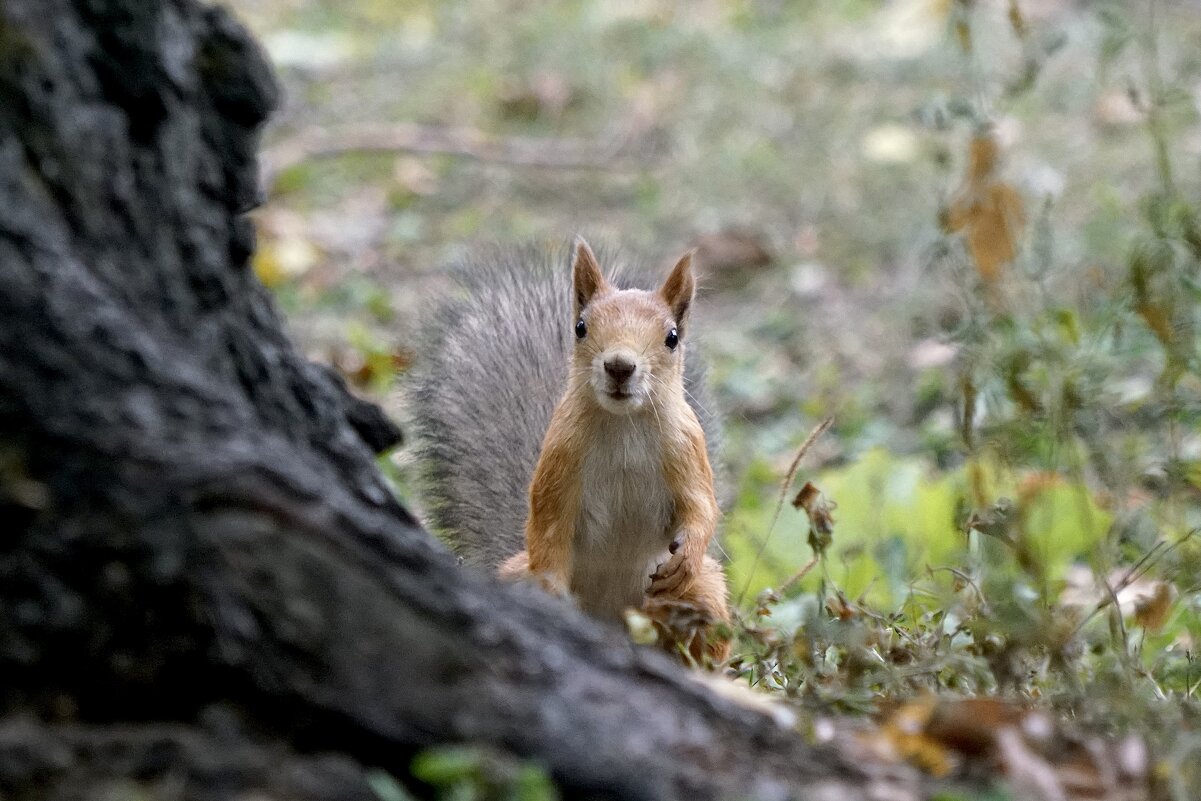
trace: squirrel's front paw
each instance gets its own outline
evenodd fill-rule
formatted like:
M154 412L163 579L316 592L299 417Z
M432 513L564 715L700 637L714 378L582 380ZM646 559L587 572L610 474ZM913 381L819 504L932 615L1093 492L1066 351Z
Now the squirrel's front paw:
M697 561L683 548L678 548L666 562L659 565L651 576L651 584L647 593L653 596L658 596L681 593L690 587L699 571Z

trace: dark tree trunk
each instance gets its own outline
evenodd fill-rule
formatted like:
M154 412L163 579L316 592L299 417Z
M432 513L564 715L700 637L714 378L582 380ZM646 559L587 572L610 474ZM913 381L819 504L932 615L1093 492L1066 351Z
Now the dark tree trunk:
M0 0L0 666L0 796L83 798L108 782L134 782L158 797L231 798L252 791L293 798L371 798L369 766L404 776L414 751L438 743L473 742L544 763L568 794L619 798L779 798L865 787L868 777L833 752L812 747L765 716L717 697L668 661L529 591L504 587L459 568L396 501L372 461L400 435L376 408L352 398L335 375L302 359L284 337L272 304L247 267L254 236L244 213L256 200L255 133L274 103L274 81L257 47L225 12L188 0Z

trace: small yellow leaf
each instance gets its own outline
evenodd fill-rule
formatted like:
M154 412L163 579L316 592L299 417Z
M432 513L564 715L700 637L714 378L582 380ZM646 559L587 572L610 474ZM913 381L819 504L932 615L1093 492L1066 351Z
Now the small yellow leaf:
M285 279L285 273L273 247L264 244L259 247L254 256L252 264L255 273L261 283L268 288L273 288L279 285Z
M292 278L303 275L316 264L319 258L319 253L315 246L305 239L298 237L265 237L260 238L260 243L253 260L252 265L256 275L265 286L273 288Z

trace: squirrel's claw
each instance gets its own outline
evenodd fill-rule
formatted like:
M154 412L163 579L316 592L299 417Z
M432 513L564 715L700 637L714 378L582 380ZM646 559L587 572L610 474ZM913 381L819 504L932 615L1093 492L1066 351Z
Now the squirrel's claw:
M689 561L685 552L681 549L677 549L667 561L657 567L655 572L650 576L651 584L648 593L654 596L677 593L690 585L695 575L695 571Z

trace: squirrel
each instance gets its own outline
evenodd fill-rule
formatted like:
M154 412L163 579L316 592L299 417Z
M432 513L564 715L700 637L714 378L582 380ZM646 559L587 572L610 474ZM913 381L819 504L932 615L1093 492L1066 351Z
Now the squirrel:
M535 251L496 253L488 265L464 265L458 272L463 291L432 314L422 362L413 371L409 404L427 473L425 494L432 522L466 563L496 572L504 580L529 580L555 594L573 597L585 612L603 620L620 621L630 607L647 614L669 647L686 651L693 659L724 660L730 647L721 625L730 621L724 568L708 553L720 516L710 455L717 421L696 398L705 396L698 359L685 356L695 287L691 251L679 259L657 291L621 288L627 281L618 270L606 276L588 243L577 237L571 250L570 277ZM681 609L697 612L685 631L680 631Z

